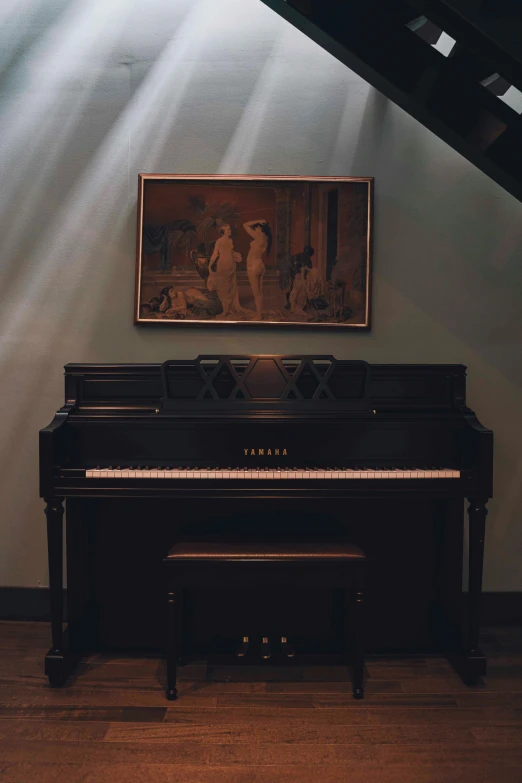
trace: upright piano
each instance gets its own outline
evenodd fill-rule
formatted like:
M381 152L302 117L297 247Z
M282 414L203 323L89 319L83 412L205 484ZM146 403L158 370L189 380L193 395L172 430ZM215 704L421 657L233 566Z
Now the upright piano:
M370 596L370 647L377 651L446 653L466 682L473 684L485 673L486 660L478 645L480 601L487 501L492 495L493 433L482 426L466 402L466 368L461 365L370 365L361 361L339 361L329 355L203 355L194 360L176 360L158 364L68 364L65 368L65 404L40 434L40 492L46 504L52 636L52 646L46 657L46 673L52 685L62 685L80 653L102 647L155 646L160 639L158 610L151 605L161 596L160 561L178 535L293 537L319 541L347 535L365 548L373 563ZM63 501L67 504L68 629L63 628ZM469 596L463 595L464 502L469 501Z

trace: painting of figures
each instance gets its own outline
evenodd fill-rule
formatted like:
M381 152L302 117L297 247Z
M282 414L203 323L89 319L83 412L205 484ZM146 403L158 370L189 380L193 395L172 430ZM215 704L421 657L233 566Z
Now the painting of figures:
M368 329L370 325L371 239L373 178L195 176L143 174L139 176L136 293L135 323L255 325L330 326L345 328Z

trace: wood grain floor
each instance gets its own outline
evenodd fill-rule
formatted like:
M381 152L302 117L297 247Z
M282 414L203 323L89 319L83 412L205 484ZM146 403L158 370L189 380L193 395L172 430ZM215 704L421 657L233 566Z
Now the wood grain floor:
M43 656L50 642L47 624L8 622L0 624L0 779L2 783L106 783L185 783L259 783L308 783L522 783L522 628L490 629L481 642L489 657L488 677L473 690L465 687L443 659L368 660L366 699L362 702L353 701L347 676L341 667L278 670L274 668L217 668L209 672L202 663L184 667L178 702L164 701L165 664L155 658L94 655L82 662L72 680L63 689L50 689L43 675Z

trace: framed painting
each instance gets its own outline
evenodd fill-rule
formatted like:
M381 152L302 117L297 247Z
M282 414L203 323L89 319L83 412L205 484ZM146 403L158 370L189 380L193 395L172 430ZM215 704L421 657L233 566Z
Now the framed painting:
M139 174L135 315L136 324L272 325L304 328L312 326L362 330L370 329L373 177L208 176Z

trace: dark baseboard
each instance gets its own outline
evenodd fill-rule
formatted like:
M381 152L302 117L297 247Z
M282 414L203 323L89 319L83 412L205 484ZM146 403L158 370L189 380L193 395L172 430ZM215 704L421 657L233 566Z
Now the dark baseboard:
M481 625L485 627L490 626L509 626L522 625L522 592L485 592L482 597L481 618ZM467 600L467 594L465 596Z
M49 588L13 587L0 587L0 620L14 620L49 621ZM505 626L522 625L522 592L484 592L482 599L482 614L481 623L484 627L491 626ZM66 591L64 591L64 613L66 600ZM463 594L464 602L467 602L467 594Z
M0 620L15 620L46 621L50 621L49 596L49 588L45 587L40 588L24 587L0 587ZM64 589L64 611L66 602L66 592Z

